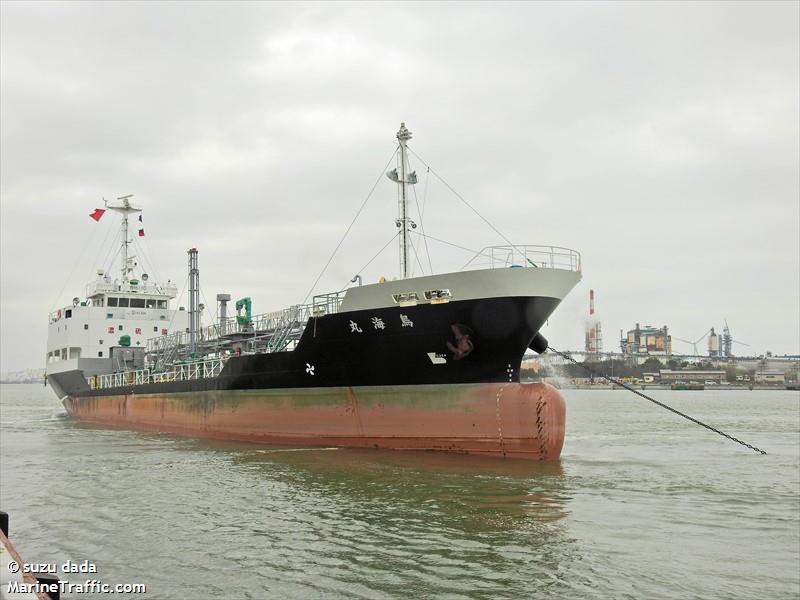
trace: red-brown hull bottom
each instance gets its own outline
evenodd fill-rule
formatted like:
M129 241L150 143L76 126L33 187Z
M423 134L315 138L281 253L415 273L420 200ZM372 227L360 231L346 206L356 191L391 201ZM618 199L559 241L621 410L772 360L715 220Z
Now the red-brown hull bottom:
M430 450L542 460L558 458L563 446L565 426L565 402L558 390L546 384L497 383L436 386L409 386L231 391L167 394L125 395L68 398L63 403L72 416L84 422L111 427L171 433L186 436L274 444L356 447L407 450Z

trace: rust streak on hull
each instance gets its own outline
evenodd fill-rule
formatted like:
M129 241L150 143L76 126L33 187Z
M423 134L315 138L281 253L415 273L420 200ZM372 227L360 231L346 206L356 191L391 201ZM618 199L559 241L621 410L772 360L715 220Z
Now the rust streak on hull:
M565 424L565 402L558 390L546 384L480 384L319 388L78 397L66 399L64 403L70 414L81 421L108 427L170 433L185 436L274 444L356 447L407 450L430 450L542 460L558 458L563 447Z

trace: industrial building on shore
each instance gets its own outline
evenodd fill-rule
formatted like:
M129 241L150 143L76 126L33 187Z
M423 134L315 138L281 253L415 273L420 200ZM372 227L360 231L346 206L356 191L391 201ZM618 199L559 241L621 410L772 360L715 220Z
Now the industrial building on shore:
M664 356L672 354L672 339L668 332L668 329L666 325L659 329L648 324L643 327L637 322L635 328L628 331L626 337L621 334L620 347L623 355L647 355Z
M670 383L674 382L687 380L687 378L695 379L704 382L712 382L718 384L726 380L726 372L723 370L661 370L659 375L662 382Z
M783 371L773 370L771 371L757 371L754 375L754 383L759 384L784 384L786 380L786 375Z

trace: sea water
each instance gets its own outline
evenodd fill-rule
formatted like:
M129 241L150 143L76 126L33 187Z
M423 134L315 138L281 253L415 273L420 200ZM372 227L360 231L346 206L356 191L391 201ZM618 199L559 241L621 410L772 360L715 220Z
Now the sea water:
M0 508L10 514L10 538L24 558L34 564L94 564L93 573L59 573L60 578L78 586L91 579L111 586L143 584L147 591L116 596L135 598L795 598L800 595L800 393L787 391L653 391L654 397L768 451L763 457L622 390L564 390L568 408L566 443L560 461L531 462L424 453L296 448L218 442L92 427L69 420L49 389L34 385L6 385L0 388ZM87 587L88 593L62 593L65 598L109 597Z

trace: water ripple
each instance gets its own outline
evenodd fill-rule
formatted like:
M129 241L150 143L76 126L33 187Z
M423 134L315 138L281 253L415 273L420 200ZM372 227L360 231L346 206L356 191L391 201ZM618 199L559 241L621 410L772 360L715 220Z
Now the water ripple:
M35 386L2 387L0 502L11 515L12 536L21 552L37 561L92 560L99 565L98 579L110 583L144 582L153 598L219 597L224 598L552 598L796 597L800 592L800 508L798 504L800 423L796 396L770 391L756 401L732 393L665 396L673 405L769 447L770 455L760 458L616 392L568 392L569 414L567 442L561 462L528 463L436 454L272 447L197 440L88 427L64 418L45 391Z

